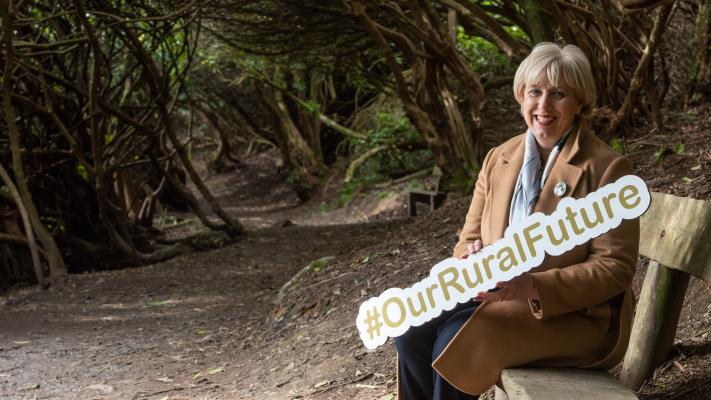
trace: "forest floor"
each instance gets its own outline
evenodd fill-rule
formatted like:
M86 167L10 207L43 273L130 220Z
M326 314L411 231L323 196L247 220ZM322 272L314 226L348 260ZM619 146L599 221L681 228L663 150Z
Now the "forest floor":
M248 228L248 234L232 244L219 234L206 233L191 215L172 214L160 220L170 237L193 237L194 248L203 248L155 265L71 275L65 291L41 291L31 287L14 289L0 296L0 399L336 399L393 399L395 388L395 351L390 343L368 352L359 340L354 320L361 302L391 286L408 286L424 277L433 264L449 256L469 203L468 195L452 196L436 212L406 219L405 184L359 195L347 207L333 208L337 191L331 189L302 205L277 173L273 151L252 157L234 172L212 176L207 181L219 201ZM628 154L652 190L710 200L711 196L711 107L707 106L669 115L667 125L684 151L675 143L659 143L654 135L625 141ZM711 284L692 278L686 298L672 356L639 391L641 399L711 399ZM278 294L283 285L310 264L316 271L302 273L292 289ZM634 286L639 291L647 263L641 260ZM657 160L656 152L664 146L670 149Z

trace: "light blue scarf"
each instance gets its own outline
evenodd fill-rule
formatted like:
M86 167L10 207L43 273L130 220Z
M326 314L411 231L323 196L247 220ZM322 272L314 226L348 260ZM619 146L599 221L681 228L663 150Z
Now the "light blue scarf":
M526 133L525 139L525 149L523 162L514 191L512 202L510 207L509 224L510 225L521 220L530 214L537 198L540 192L541 164L541 158L537 146L535 138L530 128Z
M531 214L545 182L559 154L569 135L571 128L567 131L554 147L549 156L544 170L541 162L541 158L535 138L530 128L526 133L525 142L525 149L523 162L514 191L510 207L509 222L509 226Z

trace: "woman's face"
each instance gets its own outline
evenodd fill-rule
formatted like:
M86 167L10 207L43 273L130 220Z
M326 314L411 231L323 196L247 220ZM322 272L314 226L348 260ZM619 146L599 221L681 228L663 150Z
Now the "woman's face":
M576 114L580 112L581 105L569 85L556 86L552 85L545 76L541 79L526 84L523 95L522 112L527 125L533 133L539 146L545 150L551 150L572 124Z

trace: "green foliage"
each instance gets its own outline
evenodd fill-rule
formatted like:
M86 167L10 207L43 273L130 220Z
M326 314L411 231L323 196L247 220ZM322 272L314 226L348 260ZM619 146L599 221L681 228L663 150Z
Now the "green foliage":
M685 149L685 143L676 143L672 149L668 149L666 145L661 145L658 149L654 154L656 162L661 162L666 155L674 154L679 155L683 153Z
M678 155L683 153L685 149L685 144L683 143L677 143L674 148L674 153Z
M381 191L377 193L377 195L378 199L382 200L387 198L390 197L395 194L393 191L385 190L387 191Z
M431 156L429 150L407 150L407 148L423 141L421 136L410 123L406 116L380 111L377 115L377 128L365 131L368 136L368 141L357 141L353 143L354 154L361 154L370 149L383 144L390 144L389 149L379 153L369 159L357 170L357 176L368 181L382 181L392 177L401 176L423 168L431 163ZM376 177L367 178L368 175L376 175Z
M404 115L391 112L381 111L376 114L374 128L368 129L364 132L367 136L367 140L349 139L351 154L360 155L379 146L387 145L387 149L371 156L356 170L353 181L342 185L339 200L339 207L348 204L357 193L377 183L384 182L425 168L432 163L431 152L426 149L421 149L421 144L423 140Z
M405 116L397 115L387 112L377 112L377 129L371 129L367 132L370 143L380 143L387 142L394 143L398 140L405 141L417 141L420 137L418 132L412 127L409 121Z
M509 26L504 26L504 29L512 36L516 38L525 42L529 41L530 39L527 35L519 26L515 25L511 25Z
M417 190L422 189L424 188L422 182L421 182L418 180L413 180L409 182L408 182L407 186L408 190Z
M343 183L340 188L340 192L337 201L336 208L343 207L347 205L352 201L356 194L361 191L362 187L366 185L366 181L352 181L354 182Z
M319 205L319 212L323 214L328 212L331 208L327 202L322 201Z
M612 149L622 155L625 155L626 151L625 152L625 147L623 142L622 139L618 138L613 138L611 142L611 145Z
M157 307L165 305L167 305L175 303L175 301L173 300L150 300L146 301L146 304L151 307Z
M355 196L378 183L385 182L425 168L433 163L429 149L422 149L422 138L404 115L393 112L380 111L376 114L374 123L375 127L364 131L367 136L366 140L349 138L348 145L354 158L366 153L372 149L385 145L387 149L374 154L356 169L352 181L343 183L340 188L340 192L335 204L320 204L320 212L326 212L333 208L343 207L351 203ZM379 199L384 199L394 194L389 191L382 191L377 194Z
M85 166L81 164L77 163L76 168L77 173L81 176L84 180L89 181L89 175L87 170Z
M318 103L312 100L309 100L305 102L308 110L312 115L318 115L319 112L321 107Z
M326 256L313 261L307 266L307 269L312 272L317 272L324 268L327 264L335 258L334 256Z
M465 193L470 194L474 186L475 180L479 173L478 169L472 173L460 170L455 172L447 181L445 190L454 192Z
M654 154L655 160L658 162L660 162L663 158L667 150L666 146L660 146L656 152Z
M460 25L457 29L457 46L460 53L465 57L472 69L481 75L500 76L511 74L515 71L515 66L505 54L501 53L495 45L488 41L480 37L472 36L467 35ZM516 35L521 34L526 35L517 27L511 27L510 31Z

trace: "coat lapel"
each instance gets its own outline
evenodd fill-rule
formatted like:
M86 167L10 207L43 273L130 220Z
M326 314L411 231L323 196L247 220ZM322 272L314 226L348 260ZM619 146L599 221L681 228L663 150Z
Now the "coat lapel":
M522 165L525 147L524 135L519 136L523 139L519 141L518 145L509 149L501 155L500 162L492 169L492 178L491 187L492 193L491 201L490 237L491 243L503 237L505 229L508 225L510 205L515 185Z
M569 197L574 195L579 192L583 170L573 163L574 156L581 150L581 144L586 134L585 128L580 127L573 132L573 136L569 138L555 163L534 207L534 212L540 212L549 215L554 212L560 200L564 197ZM565 194L561 197L554 196L554 188L559 182L564 182L567 187Z
M511 200L516 182L522 165L525 149L524 135L521 135L521 139L518 144L503 153L498 164L493 168L491 188L492 192L491 202L492 206L490 224L490 238L492 243L502 237L508 225ZM574 158L581 150L581 144L587 131L581 123L574 131L564 147L555 163L534 207L534 212L541 212L547 215L551 214L556 208L561 198L554 196L553 189L558 182L565 182L567 189L563 197L570 197L586 189L581 181L583 170L575 164Z

